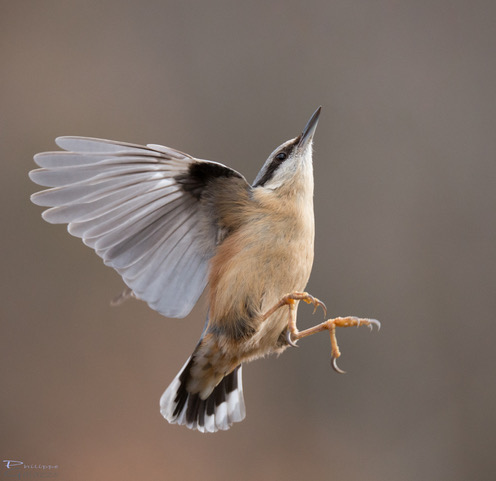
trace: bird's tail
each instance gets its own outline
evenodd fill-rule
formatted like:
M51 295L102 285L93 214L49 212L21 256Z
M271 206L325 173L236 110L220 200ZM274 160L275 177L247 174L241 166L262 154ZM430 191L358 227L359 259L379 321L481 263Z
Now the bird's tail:
M238 366L221 380L206 399L202 399L199 393L192 393L187 390L188 383L191 377L191 369L195 360L191 356L181 370L163 394L160 401L161 413L168 422L187 426L191 429L196 429L202 432L212 432L229 429L233 423L242 421L245 416L245 408L242 384L242 365Z

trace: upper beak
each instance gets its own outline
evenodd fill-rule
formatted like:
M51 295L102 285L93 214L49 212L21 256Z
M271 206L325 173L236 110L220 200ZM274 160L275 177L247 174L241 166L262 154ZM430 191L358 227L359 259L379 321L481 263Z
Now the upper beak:
M298 144L300 148L304 149L312 140L318 123L321 111L321 106L320 105L316 111L313 114L309 121L307 123L302 133Z

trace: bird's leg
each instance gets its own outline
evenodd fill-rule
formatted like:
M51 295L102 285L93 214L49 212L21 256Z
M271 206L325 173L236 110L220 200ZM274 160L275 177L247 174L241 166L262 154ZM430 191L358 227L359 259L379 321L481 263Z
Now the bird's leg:
M353 327L368 326L371 330L375 324L380 330L380 322L374 319L362 318L351 316L348 317L339 317L332 319L330 319L318 325L300 332L298 331L289 333L293 342L305 337L315 334L324 330L328 330L330 334L331 344L332 366L335 371L342 374L346 373L337 366L337 360L341 355L336 337L336 327Z
M311 295L305 292L294 292L286 295L275 305L264 314L261 321L264 321L280 308L287 305L289 310L288 328L286 332L286 339L289 344L294 347L298 347L292 338L296 338L298 331L296 324L296 311L297 301L303 300L306 303L314 305L314 314L319 306L322 308L326 317L327 311L325 304Z
M341 355L336 336L336 327L354 327L367 326L372 330L374 324L380 330L380 322L374 319L365 318L361 318L353 316L341 317L330 319L316 326L300 331L296 327L296 313L297 301L302 300L309 304L314 304L314 313L320 305L324 311L324 315L328 314L324 303L305 292L294 292L284 296L281 300L263 315L262 320L263 322L280 308L287 305L289 309L288 326L286 333L286 340L290 346L297 347L296 341L325 330L329 331L331 343L332 366L335 371L342 374L346 373L337 366L337 360Z

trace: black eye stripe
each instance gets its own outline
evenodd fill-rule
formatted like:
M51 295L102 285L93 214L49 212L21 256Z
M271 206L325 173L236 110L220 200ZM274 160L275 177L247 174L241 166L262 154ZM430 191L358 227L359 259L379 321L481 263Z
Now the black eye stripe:
M287 160L297 144L298 144L299 138L297 138L277 152L272 158L272 160L264 167L265 169L262 176L253 184L253 187L263 186L272 179L275 173L284 163Z
M287 159L292 151L293 151L295 147L295 143L291 143L285 147L275 155L274 159L283 162L281 161L287 160Z

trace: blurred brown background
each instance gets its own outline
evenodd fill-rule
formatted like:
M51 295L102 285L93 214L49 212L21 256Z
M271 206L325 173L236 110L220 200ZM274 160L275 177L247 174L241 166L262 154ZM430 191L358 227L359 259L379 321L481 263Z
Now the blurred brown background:
M1 457L31 464L58 464L58 480L236 479L439 480L495 479L495 360L496 266L495 3L487 1L184 1L2 1L0 18L1 92L0 136L2 229L1 376ZM328 335L302 340L299 349L246 366L244 380L248 418L224 434L204 435L166 423L159 414L158 399L194 347L202 329L205 310L203 302L187 320L166 320L136 300L114 309L108 303L123 288L119 276L61 226L45 224L28 196L37 189L27 178L35 152L55 149L53 139L60 135L87 135L141 143L161 143L235 167L252 180L273 147L300 132L313 110L324 105L315 143L317 257L308 290L326 302L331 315L356 314L382 320L382 331L346 330L339 333L345 377L330 369ZM322 321L303 305L298 314L301 328ZM10 474L1 466L0 480Z

